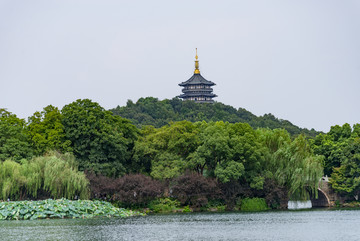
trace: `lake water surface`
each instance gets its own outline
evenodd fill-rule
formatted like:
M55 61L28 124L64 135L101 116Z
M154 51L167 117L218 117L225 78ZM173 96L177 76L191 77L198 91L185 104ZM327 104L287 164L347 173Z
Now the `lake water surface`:
M354 240L360 240L360 210L313 210L309 211L288 211L249 213L197 213L183 214L151 215L144 217L136 217L125 219L112 218L78 219L61 219L26 221L0 221L0 240L322 240L326 241L337 240L349 241Z

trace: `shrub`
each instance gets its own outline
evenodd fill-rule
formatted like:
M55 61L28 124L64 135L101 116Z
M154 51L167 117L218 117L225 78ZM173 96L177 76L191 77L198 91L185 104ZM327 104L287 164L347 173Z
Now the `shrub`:
M179 207L180 203L179 201L170 199L171 198L160 198L150 202L149 207L149 209L156 213L163 212L171 212L175 210Z
M142 174L129 174L115 180L114 184L115 186L115 193L112 200L119 201L125 205L123 206L136 206L143 207L151 201L158 197L162 194L164 189L162 183L156 180L154 180L150 177Z
M208 204L204 210L207 211L221 211L219 212L225 211L226 207L225 202L223 200L219 199L214 200L213 198L213 200L209 200Z
M172 193L175 198L179 200L182 205L189 205L195 208L200 208L206 206L208 203L208 199L212 198L216 198L220 194L220 190L215 179L210 178L206 178L200 174L194 173L187 173L173 180L174 183L172 187Z
M228 210L232 210L235 208L238 197L241 196L247 197L252 196L252 192L251 189L247 183L241 183L237 181L232 180L232 181L225 183L221 183L220 185L222 196L222 198L225 202L227 211Z
M241 200L241 211L263 211L268 210L268 207L265 201L265 199L261 198L244 198L246 199Z
M111 178L104 176L100 174L96 175L92 172L85 171L90 182L91 196L98 199L107 199L117 203L116 205L127 207L143 207L151 201L161 196L162 192L163 194L164 187L160 181L154 180L150 177L142 174L129 174L119 178Z
M98 199L111 199L111 198L115 193L115 187L116 189L115 180L117 179L107 177L100 174L96 175L95 173L91 171L85 170L85 173L90 183L91 198Z
M272 179L266 179L263 190L265 195L265 200L268 206L273 209L285 209L287 208L288 196L288 192L287 188L279 185Z
M183 213L187 213L192 212L192 211L189 206L185 206L182 211Z

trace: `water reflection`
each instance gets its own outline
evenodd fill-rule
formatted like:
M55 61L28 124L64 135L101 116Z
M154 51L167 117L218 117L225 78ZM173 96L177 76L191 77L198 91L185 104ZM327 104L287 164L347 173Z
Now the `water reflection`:
M69 220L4 221L0 221L0 240L7 240L327 240L359 240L360 234L359 226L360 222L358 210L346 211L321 210L323 211L293 211L250 213L205 213L185 214L155 215L144 217L135 217L127 219L107 219Z

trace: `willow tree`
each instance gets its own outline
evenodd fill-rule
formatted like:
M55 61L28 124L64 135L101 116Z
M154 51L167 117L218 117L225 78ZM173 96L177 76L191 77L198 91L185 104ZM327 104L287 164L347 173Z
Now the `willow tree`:
M54 152L29 160L21 160L20 164L16 162L8 160L4 162L0 163L0 184L1 198L5 200L8 198L15 200L30 198L38 198L39 192L47 193L47 197L56 198L63 198L73 199L76 195L82 199L87 199L89 196L89 183L84 173L78 171L76 160L72 155L68 154L63 155Z
M284 130L276 129L277 130L261 129L258 131L260 139L267 149L266 156L266 160L264 169L266 172L268 177L275 180L278 184L278 185L286 187L288 191L289 198L295 200L305 200L310 198L310 193L317 197L317 192L319 181L323 175L323 169L322 165L323 157L318 155L314 155L304 135L300 135L292 141L288 132Z
M21 165L18 163L13 161L7 160L3 162L0 162L0 188L1 194L0 199L6 200L9 198L20 198L21 195L25 189L26 179L26 177L22 175L21 169Z
M89 192L88 187L89 183L84 173L78 171L78 166L74 156L68 153L63 155L54 152L47 155L33 159L32 162L39 166L44 167L39 175L43 178L43 189L48 192L54 198L60 198L64 197L72 200L75 196L79 196L82 200L88 198Z

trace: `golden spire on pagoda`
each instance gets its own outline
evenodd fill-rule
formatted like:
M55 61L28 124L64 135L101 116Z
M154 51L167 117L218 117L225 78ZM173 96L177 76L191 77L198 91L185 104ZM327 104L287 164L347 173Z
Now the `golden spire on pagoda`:
M199 65L198 57L197 52L197 47L196 49L196 53L195 60L196 58L195 63L195 69L194 73L196 74L200 74Z

